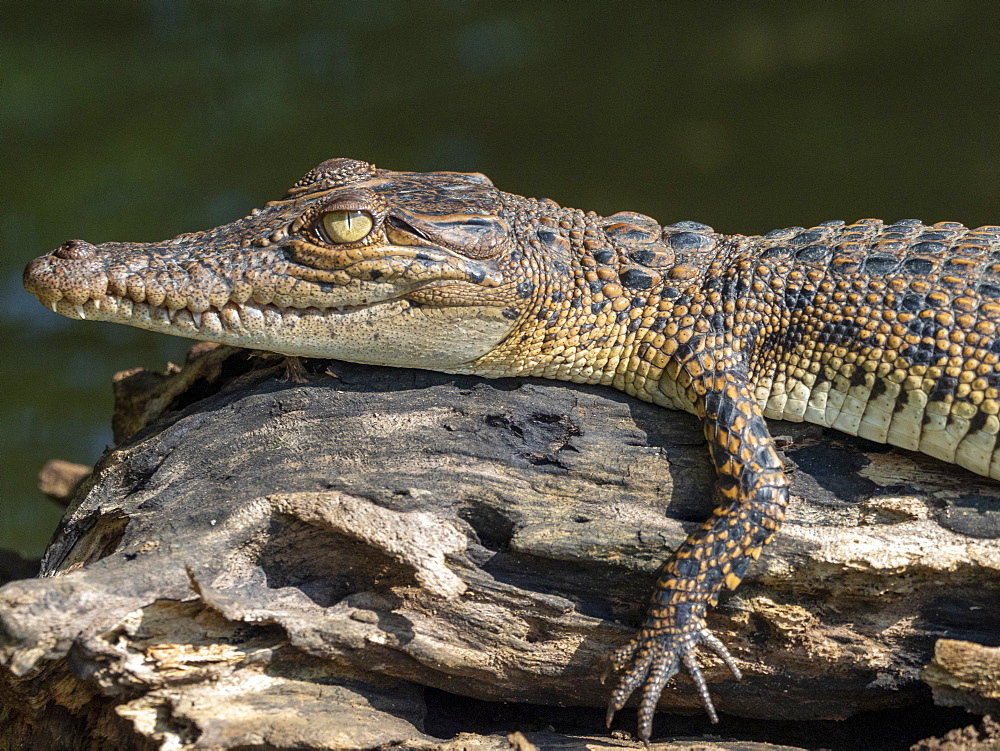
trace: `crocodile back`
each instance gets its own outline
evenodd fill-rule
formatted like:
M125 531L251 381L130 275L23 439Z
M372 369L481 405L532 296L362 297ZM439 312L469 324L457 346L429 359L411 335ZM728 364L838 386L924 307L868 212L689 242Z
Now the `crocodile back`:
M949 221L926 227L914 219L888 224L868 218L849 225L835 221L814 227L778 230L750 240L739 254L756 297L777 320L761 329L748 361L756 397L768 418L813 422L853 435L914 450L958 464L980 474L1000 478L1000 265L1000 226L971 229Z

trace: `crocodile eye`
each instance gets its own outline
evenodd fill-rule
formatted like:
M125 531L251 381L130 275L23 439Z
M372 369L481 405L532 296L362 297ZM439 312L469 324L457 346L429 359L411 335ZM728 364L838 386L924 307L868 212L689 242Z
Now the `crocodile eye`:
M321 219L323 232L332 243L351 243L360 241L370 233L374 225L374 220L371 213L361 210L338 210L324 214Z

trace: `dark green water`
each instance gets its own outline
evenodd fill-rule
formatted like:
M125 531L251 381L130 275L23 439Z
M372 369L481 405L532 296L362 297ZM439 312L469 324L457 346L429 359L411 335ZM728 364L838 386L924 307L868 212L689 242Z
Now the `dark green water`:
M156 368L182 357L188 342L110 324L69 321L44 309L21 289L20 272L28 261L69 238L151 240L221 224L280 194L305 171L327 157L351 156L396 169L482 170L504 189L602 212L636 209L666 222L692 218L728 232L752 233L837 218L956 220L971 225L1000 222L1000 5L994 0L923 2L612 3L608 2L221 2L0 3L0 131L4 148L0 176L0 330L4 347L0 417L0 546L38 554L60 513L35 490L35 473L52 456L92 464L110 441L110 376L118 370L139 365Z

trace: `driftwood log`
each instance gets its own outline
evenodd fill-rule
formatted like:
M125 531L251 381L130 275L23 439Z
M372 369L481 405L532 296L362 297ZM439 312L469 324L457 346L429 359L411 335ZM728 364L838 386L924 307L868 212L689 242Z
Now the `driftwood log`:
M602 658L629 636L642 617L660 563L711 510L713 476L697 421L605 389L526 379L492 381L417 371L317 362L305 384L283 377L284 369L227 348L202 347L199 356L172 374L119 373L115 446L77 490L37 579L18 580L0 588L0 747L5 748L300 748L580 748L586 740L580 733L460 734L439 717L466 700L580 707L599 729L609 688L601 683ZM997 484L937 461L810 426L774 423L791 473L793 500L785 527L737 592L724 596L709 624L731 649L746 677L739 683L707 652L702 661L719 711L774 722L839 719L935 698L982 715L1000 710L1000 507ZM701 713L692 682L682 676L669 685L660 707L676 713ZM593 747L633 747L626 734L597 731ZM676 717L661 714L655 732L668 734ZM623 713L614 727L630 731L635 718Z

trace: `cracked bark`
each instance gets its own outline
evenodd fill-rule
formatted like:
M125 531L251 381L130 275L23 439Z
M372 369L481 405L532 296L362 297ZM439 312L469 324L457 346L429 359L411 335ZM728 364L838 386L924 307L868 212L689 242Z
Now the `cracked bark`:
M136 372L116 380L118 447L108 453L78 491L43 562L43 578L13 582L0 589L0 698L5 748L145 748L373 748L394 744L419 748L510 748L505 733L453 736L429 708L426 689L481 700L586 707L599 722L609 689L600 683L601 658L627 638L642 616L660 562L710 512L712 475L700 429L692 417L647 405L610 390L526 379L499 381L332 363L328 373L303 384L280 381L281 367L253 369L244 354L218 347L166 377ZM708 622L737 658L746 677L737 683L709 653L702 660L718 709L731 716L796 721L831 719L929 700L931 685L940 701L996 714L1000 690L1000 509L996 484L940 462L808 426L774 422L791 471L793 501L785 527L735 594L726 595ZM683 676L668 686L661 708L700 713L693 685ZM575 747L582 735L526 734L543 748ZM610 748L632 744L594 731ZM655 731L669 733L673 719L662 714ZM483 729L482 718L470 717L467 730ZM615 726L632 729L627 713Z

